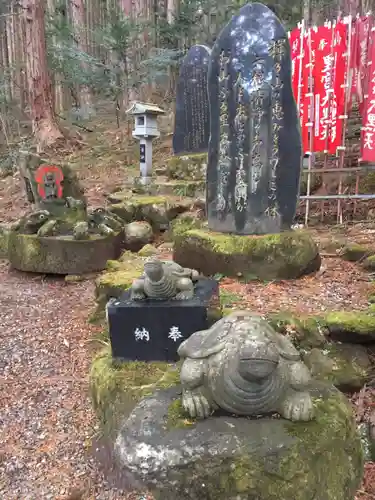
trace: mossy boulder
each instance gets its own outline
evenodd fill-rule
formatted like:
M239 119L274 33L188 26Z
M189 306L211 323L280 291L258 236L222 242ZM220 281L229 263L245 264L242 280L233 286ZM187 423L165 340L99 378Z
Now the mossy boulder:
M134 221L145 221L149 222L155 231L162 231L168 229L170 221L174 219L180 214L191 209L194 203L192 199L179 196L168 195L158 196L129 196L129 192L123 193L116 193L117 202L110 206L110 210L123 219L127 223Z
M188 180L205 180L208 159L207 157L207 153L200 153L196 154L191 154L171 157L167 162L166 170L166 174L169 179Z
M205 191L205 180L169 180L167 181L162 181L158 182L158 192L163 195L173 195L191 197L202 196Z
M371 376L371 362L366 348L360 345L346 344L341 343L339 344L328 344L322 349L315 348L303 355L303 359L310 370L312 375L315 379L330 382L340 390L352 392L361 389L369 380Z
M366 344L375 344L375 317L372 313L368 313L363 311L352 311L348 312L342 311L330 312L325 315L324 321L329 333L329 336L334 340L351 343Z
M174 260L183 266L193 268L198 270L207 276L214 275L218 273L232 277L242 276L246 279L272 280L277 279L293 279L318 270L321 262L317 246L308 233L304 231L291 231L274 234L258 236L243 236L213 232L203 226L201 228L184 230L181 225L173 229L174 247Z
M8 237L8 258L13 268L21 271L48 274L60 274L64 275L71 274L75 275L105 270L108 259L115 259L119 256L123 239L122 233L106 236L91 235L89 239L83 240L76 240L70 237L39 237L34 234L22 234L11 230Z
M142 257L149 257L157 254L158 253L158 249L154 246L150 244L146 244L138 251L138 255Z
M357 244L350 244L345 246L342 250L340 255L343 259L348 261L355 262L359 261L373 254L374 250L367 247L363 245Z
M180 411L178 388L158 392L138 403L119 431L115 445L115 458L125 477L139 487L147 486L156 500L250 500L304 500L312 498L322 500L352 500L361 482L363 471L363 451L350 404L344 395L331 386L316 381L309 389L314 399L316 420L306 423L294 423L278 418L237 418L230 416L214 416L202 421L191 421Z
M4 259L8 258L8 244L9 232L10 232L8 227L4 225L0 225L0 259Z
M89 379L91 399L95 411L103 431L110 434L116 430L119 420L127 416L142 397L149 395L158 389L174 386L179 382L179 374L178 365L159 362L140 362L136 361L120 363L113 361L109 345L99 352L94 358L91 366Z
M328 342L328 341L325 335L326 332L324 318L304 315L298 317L287 311L281 311L276 313L272 313L267 316L267 320L275 330L284 335L289 336L296 347L300 349L308 349L325 346Z
M140 249L153 240L153 230L151 226L148 222L144 221L135 221L125 225L124 229L125 237L125 248L129 250L137 253Z
M107 262L107 271L102 273L96 280L95 285L96 300L98 305L98 310L103 309L110 298L117 298L126 290L130 287L134 279L135 279L143 273L144 259L128 251L126 251L121 255L119 260L115 261L111 260Z
M375 271L375 255L370 255L372 256L367 257L362 263L363 268L371 272Z

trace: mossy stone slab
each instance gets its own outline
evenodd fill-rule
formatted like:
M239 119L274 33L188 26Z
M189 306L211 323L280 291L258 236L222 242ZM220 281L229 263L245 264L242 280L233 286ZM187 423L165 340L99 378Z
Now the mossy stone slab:
M363 454L361 442L349 402L343 395L332 386L315 382L310 391L314 399L316 420L306 423L295 423L279 418L265 418L255 419L226 416L213 416L205 420L195 422L188 419L182 414L178 416L178 389L162 390L139 402L121 428L115 444L115 455L125 477L138 486L147 486L156 500L250 500L304 500L308 499L331 500L352 500L361 482L363 471Z
M115 259L120 255L123 238L122 232L114 235L104 236L93 236L86 240L76 240L71 237L39 237L35 235L22 234L11 230L8 241L8 258L13 268L21 271L48 274L74 275L100 271L104 269L109 259Z
M326 314L324 320L330 336L334 340L351 343L366 344L375 344L375 316L372 312L368 313L363 311L338 311L336 312L330 312Z
M205 227L189 229L189 220L174 227L173 231L174 243L174 260L183 266L193 268L198 270L207 276L214 275L218 273L232 277L242 276L246 279L272 280L277 279L293 279L320 269L321 261L317 246L309 234L304 231L289 231L276 234L257 236L244 236L219 233L211 231Z

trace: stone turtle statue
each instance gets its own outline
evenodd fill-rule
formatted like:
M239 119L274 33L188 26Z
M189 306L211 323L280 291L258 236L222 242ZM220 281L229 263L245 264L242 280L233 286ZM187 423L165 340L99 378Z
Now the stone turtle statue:
M182 404L185 411L193 418L207 418L214 410L221 409L233 414L255 416L278 412L283 418L295 421L310 421L314 415L312 399L306 387L311 378L308 368L301 361L298 351L286 337L276 333L266 321L252 313L246 311L233 313L214 324L210 329L194 333L178 347L178 354L183 360L180 377L182 386Z
M193 298L194 294L194 283L199 279L199 272L195 270L183 267L173 261L161 261L154 257L150 257L144 264L144 272L140 278L133 281L131 288L131 299L134 300L150 299L157 300L173 299L178 300L187 300Z

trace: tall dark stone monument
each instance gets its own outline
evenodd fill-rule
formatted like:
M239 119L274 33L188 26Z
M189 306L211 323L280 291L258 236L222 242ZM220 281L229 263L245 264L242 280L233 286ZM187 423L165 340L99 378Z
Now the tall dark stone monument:
M173 146L174 154L193 153L201 153L207 151L209 137L210 123L207 87L207 79L209 60L211 51L208 47L201 45L194 45L188 52L184 58L181 67L177 86L175 124L173 140Z
M289 228L293 220L296 208L302 159L302 152L298 111L293 95L291 81L291 63L290 48L286 32L275 14L263 4L255 3L244 6L223 30L218 37L212 51L208 77L208 87L210 110L210 136L207 173L207 203L208 225L211 230L241 234L259 234L276 233Z

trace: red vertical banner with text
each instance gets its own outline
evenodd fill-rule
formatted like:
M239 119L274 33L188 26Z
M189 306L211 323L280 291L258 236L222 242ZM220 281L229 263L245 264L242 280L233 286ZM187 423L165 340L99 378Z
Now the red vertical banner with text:
M301 71L301 87L300 110L301 132L302 137L303 153L310 152L310 146L309 131L312 127L309 127L311 115L310 78L311 66L313 63L313 57L310 34L312 29L310 27L305 33L303 39L303 52L302 50L303 57L301 61L302 66Z
M314 152L321 152L327 150L330 122L330 94L332 91L332 75L333 65L332 42L332 28L325 26L319 26L316 30L312 29L312 42L315 49L315 62L313 70L314 90Z
M371 17L362 17L357 20L357 31L359 52L358 71L357 78L356 87L360 110L363 117L364 110L364 106L365 96L367 93L367 73L368 49L370 34L370 25Z
M337 147L341 145L342 139L344 114L345 112L345 100L346 90L345 85L347 81L348 63L348 25L341 21L339 21L334 28L333 39L333 83L332 85L333 91L330 104L330 116L329 147L328 149L330 154L335 154Z
M352 108L354 98L358 99L357 98L357 86L359 67L359 60L360 56L358 31L359 27L358 23L358 19L355 19L352 24L351 39L351 44L350 65L349 69L350 75L350 88L347 95L347 100L348 110L349 112Z
M361 161L366 162L375 162L375 28L373 28L370 33L369 37L368 54L368 73L367 90L368 96L364 103L364 107L363 124L361 134Z
M302 58L301 47L301 31L298 27L291 31L290 38L291 56L292 64L292 86L295 100L299 106L300 102L300 92L301 88L299 87L300 83L300 74L301 62Z

